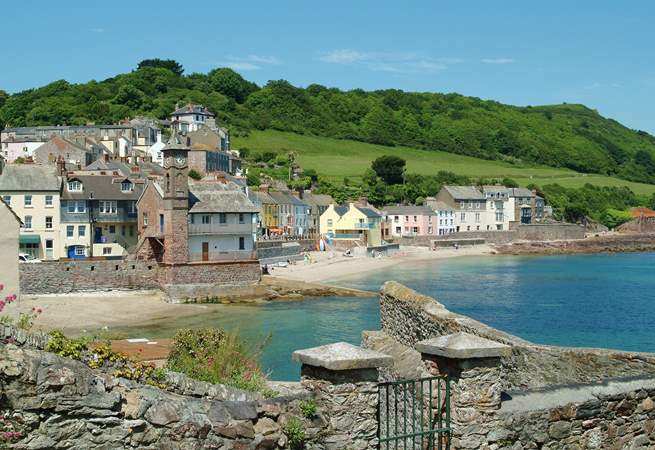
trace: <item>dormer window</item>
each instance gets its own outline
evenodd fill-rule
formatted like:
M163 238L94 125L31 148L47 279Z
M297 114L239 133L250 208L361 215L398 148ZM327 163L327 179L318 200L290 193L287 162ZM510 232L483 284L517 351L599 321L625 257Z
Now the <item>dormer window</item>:
M132 191L133 189L133 184L129 181L126 180L126 181L121 182L121 192L126 193L128 193Z
M74 192L81 192L82 190L82 183L78 180L73 180L68 182L68 190Z

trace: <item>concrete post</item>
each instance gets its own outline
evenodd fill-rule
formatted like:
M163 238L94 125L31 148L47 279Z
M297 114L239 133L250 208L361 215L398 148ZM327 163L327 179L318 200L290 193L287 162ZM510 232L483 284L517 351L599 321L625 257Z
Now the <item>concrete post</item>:
M377 409L378 398L377 389L380 368L392 366L393 361L390 356L346 343L341 342L323 346L294 352L292 358L301 364L301 384L314 395L318 410L324 415L328 425L323 441L326 450L349 449L377 449L377 432L378 428Z
M418 342L415 347L421 354L427 370L433 376L447 376L450 381L451 391L450 405L451 409L451 423L454 439L454 448L478 448L478 443L470 432L481 424L492 422L496 411L500 408L502 387L501 378L501 358L509 355L512 350L509 346L477 336L461 332Z

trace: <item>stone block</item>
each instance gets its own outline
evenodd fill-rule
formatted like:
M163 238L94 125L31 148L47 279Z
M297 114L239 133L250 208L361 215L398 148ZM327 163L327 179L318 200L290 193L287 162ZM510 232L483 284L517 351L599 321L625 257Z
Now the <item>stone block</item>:
M345 342L331 344L313 348L295 351L292 355L293 360L309 366L320 367L334 371L361 369L372 369L384 367L389 367L393 364L393 360L390 356L374 351L361 348Z
M457 359L486 358L497 358L509 356L511 352L511 347L507 345L464 332L460 332L453 334L428 339L416 343L415 349L423 354L438 356L446 358Z

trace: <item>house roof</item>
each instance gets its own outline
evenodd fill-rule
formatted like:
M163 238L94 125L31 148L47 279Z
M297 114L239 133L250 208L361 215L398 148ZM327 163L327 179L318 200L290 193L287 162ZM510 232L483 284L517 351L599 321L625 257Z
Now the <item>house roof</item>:
M336 213L340 216L342 216L348 212L349 208L348 206L335 206L334 209Z
M79 180L83 186L82 192L68 191L67 186L63 189L62 199L73 199L86 200L90 199L99 200L138 200L144 188L144 184L143 180L137 180L124 177L116 177L105 175L73 175L68 177L68 181ZM122 192L121 187L122 182L127 180L133 184L133 189L128 192Z
M508 188L510 197L534 197L535 195L528 189L518 187L520 188Z
M330 195L320 194L315 194L307 192L308 193L304 193L302 199L307 203L311 205L324 206L328 206L334 203L334 199Z
M0 208L6 208L13 216L22 227L23 223L19 216L15 213L13 209L6 203L2 197L0 197Z
M187 105L177 108L171 115L199 114L206 115L213 117L216 116L207 109L207 108L202 105L187 104Z
M638 208L634 208L630 209L630 212L633 218L643 217L655 217L655 211L652 210L648 208L642 207L636 207Z
M141 178L151 174L163 176L165 171L160 165L152 162L140 161L136 164L125 163L115 159L107 161L100 158L83 169L87 171L98 171L117 172L124 176Z
M55 167L47 165L31 165L7 165L0 176L0 191L59 191L61 187L61 178L57 176Z
M509 193L509 188L506 187L501 185L486 185L484 186L483 187L483 191L484 193L491 192Z
M387 215L436 215L434 211L430 208L426 206L399 205L398 205L390 205L383 208L383 213Z
M274 201L279 204L293 204L293 200L290 198L293 197L285 192L279 191L271 191L273 192L269 192L270 197L273 198Z
M456 200L486 200L486 198L476 187L472 186L449 186L447 185L442 187Z
M376 211L371 208L354 206L354 207L366 216L366 217L371 218L381 217L381 215Z
M189 150L189 140L188 136L180 134L174 129L169 139L162 151L169 150Z
M52 138L34 150L34 155L39 159L47 160L50 154L57 156L67 153L77 154L82 153L86 153L89 151L84 147L66 139L60 136L53 136Z
M188 132L187 135L190 140L190 148L193 150L208 150L219 151L221 139L217 132L216 132L204 124L195 131Z
M453 207L449 205L442 201L437 201L433 203L435 211L453 211L454 209Z
M241 190L235 183L199 182L190 185L190 190L191 196L190 201L192 205L189 211L191 213L214 213L218 212L241 213L256 213L260 211Z
M248 194L250 199L262 204L273 204L277 202L266 192L249 190L249 194Z

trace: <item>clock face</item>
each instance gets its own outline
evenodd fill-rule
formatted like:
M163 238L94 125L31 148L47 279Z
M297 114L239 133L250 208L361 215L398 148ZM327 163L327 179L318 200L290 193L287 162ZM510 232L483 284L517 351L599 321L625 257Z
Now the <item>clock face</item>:
M180 155L178 156L176 156L175 161L178 166L181 166L185 164L185 157Z

